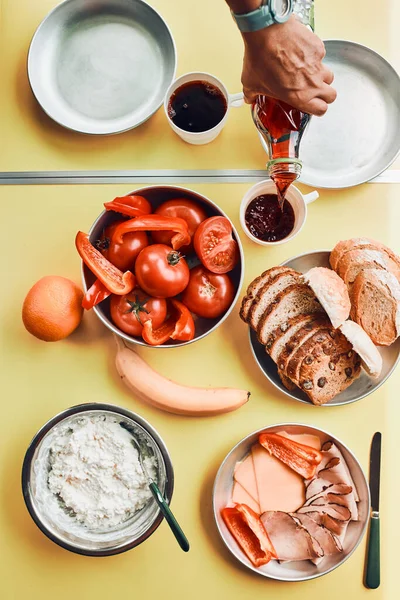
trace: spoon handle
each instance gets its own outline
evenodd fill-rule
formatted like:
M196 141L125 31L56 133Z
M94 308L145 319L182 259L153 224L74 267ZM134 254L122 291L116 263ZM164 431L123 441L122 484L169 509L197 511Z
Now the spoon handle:
M188 552L190 547L189 542L186 537L183 531L178 523L164 498L161 493L158 487L153 480L149 485L151 491L159 507L169 526L180 546L183 551Z

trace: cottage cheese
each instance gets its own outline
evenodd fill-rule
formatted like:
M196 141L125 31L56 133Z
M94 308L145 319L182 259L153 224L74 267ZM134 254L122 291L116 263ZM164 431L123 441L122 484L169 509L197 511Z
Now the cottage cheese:
M92 531L108 529L117 526L141 509L151 497L147 481L141 469L137 449L133 446L131 433L122 428L115 417L107 415L87 416L61 428L51 445L49 455L48 489L59 499L61 505L71 517ZM145 457L145 464L150 475L156 478L156 459Z

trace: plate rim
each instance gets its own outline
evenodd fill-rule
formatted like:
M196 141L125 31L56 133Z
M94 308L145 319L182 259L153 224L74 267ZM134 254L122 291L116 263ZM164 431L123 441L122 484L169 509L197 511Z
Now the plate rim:
M396 360L384 378L372 389L368 390L358 397L347 401L335 404L331 404L330 402L320 405L315 405L310 401L299 398L293 394L290 390L282 389L269 375L261 366L260 362L257 357L252 340L252 331L249 325L248 328L248 338L252 356L260 371L269 382L282 394L300 403L317 408L332 408L345 406L359 401L376 392L389 378L391 376L398 365L400 360L400 349L398 352ZM326 253L330 254L332 250L328 249L318 249L302 253L286 260L279 264L279 266L288 266L292 261L314 254Z
M43 104L35 91L31 78L33 59L33 54L34 44L39 32L47 21L52 18L55 13L63 10L64 5L74 2L79 2L83 5L84 0L63 0L48 12L36 28L29 44L26 62L26 73L30 88L36 100L43 111L51 120L67 130L89 136L106 136L117 135L137 128L151 118L160 108L163 105L165 94L172 82L175 80L177 68L177 48L175 40L171 30L165 19L162 16L154 7L144 0L132 0L135 2L146 6L146 8L153 12L162 23L168 33L172 46L173 52L174 66L171 80L165 90L165 92L160 102L152 108L149 114L133 125L126 127L109 131L88 131L83 128L75 127L68 125L52 115ZM108 0L108 4L112 5L112 0ZM96 121L98 124L102 121Z

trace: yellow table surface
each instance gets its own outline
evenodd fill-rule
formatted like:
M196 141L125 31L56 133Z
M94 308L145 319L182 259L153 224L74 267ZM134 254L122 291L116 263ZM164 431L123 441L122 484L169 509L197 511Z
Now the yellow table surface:
M140 598L245 600L262 597L303 600L315 597L325 600L373 598L391 600L395 598L398 545L398 517L396 508L399 492L397 449L399 414L397 391L400 380L398 370L380 390L360 402L339 408L318 408L288 400L268 383L256 366L248 346L247 329L238 316L238 307L216 332L196 344L171 352L151 350L140 351L144 358L162 373L183 383L203 386L228 385L251 389L251 402L236 412L212 418L177 417L157 410L135 399L119 380L114 367L115 348L111 335L92 314L86 314L81 328L67 340L50 345L37 340L24 330L21 320L21 306L26 292L37 279L48 274L60 274L79 281L80 262L73 243L77 229L87 230L106 200L129 191L128 186L48 186L13 186L0 188L3 243L0 261L2 288L1 315L2 413L0 423L1 456L0 575L1 597L5 600L47 600ZM246 571L232 558L220 540L213 519L211 502L213 481L220 462L236 442L257 428L287 420L322 427L348 444L368 473L369 446L374 431L383 431L382 536L382 586L372 593L361 585L366 539L342 568L311 582L292 584L275 582ZM164 521L151 538L136 549L118 556L98 559L75 555L55 545L40 532L25 509L20 486L21 461L32 437L47 419L76 403L111 402L135 411L151 422L165 440L172 457L176 479L172 506L192 544L189 554L181 552ZM325 192L309 209L309 218L303 231L293 242L267 250L254 245L241 233L246 259L246 284L262 270L307 250L332 247L339 238L366 235L375 237L399 251L396 224L400 217L396 186L378 184L340 193ZM238 227L238 205L248 185L203 185L194 187L224 208Z
M265 164L265 156L252 123L249 108L232 109L227 125L219 138L211 145L199 147L188 146L177 137L169 127L162 108L146 123L137 129L116 136L96 137L74 133L59 126L43 113L31 92L26 73L26 60L29 43L36 28L49 11L57 4L57 0L1 0L2 11L0 28L0 74L2 87L0 96L1 122L0 171L139 169L263 169ZM232 94L241 90L240 78L242 61L242 42L223 0L151 0L151 4L158 9L169 25L176 41L178 58L178 75L191 71L211 72L224 81ZM316 0L316 20L317 32L323 39L336 38L353 40L373 48L399 68L400 47L397 24L400 18L400 5L393 0Z

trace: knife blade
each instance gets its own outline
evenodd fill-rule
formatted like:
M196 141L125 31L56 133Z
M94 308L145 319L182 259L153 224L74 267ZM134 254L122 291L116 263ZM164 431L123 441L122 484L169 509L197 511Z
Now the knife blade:
M369 483L371 499L371 506L370 525L367 556L366 576L365 581L366 587L373 589L379 588L380 582L380 531L379 512L380 490L381 454L382 433L376 432L373 437L371 446L370 457L370 466Z
M373 512L379 512L380 484L381 456L381 444L382 436L380 432L376 432L373 437L370 456L370 468L369 483L371 498L371 507Z

